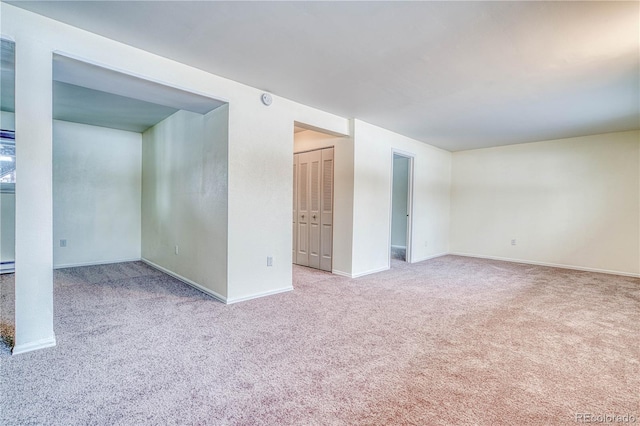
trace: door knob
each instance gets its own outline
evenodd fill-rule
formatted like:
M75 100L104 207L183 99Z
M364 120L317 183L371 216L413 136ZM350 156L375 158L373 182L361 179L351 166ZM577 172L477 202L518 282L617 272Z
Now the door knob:
M303 214L302 213L301 218L304 218L306 216Z
M314 220L316 217L316 216L314 213L312 217Z

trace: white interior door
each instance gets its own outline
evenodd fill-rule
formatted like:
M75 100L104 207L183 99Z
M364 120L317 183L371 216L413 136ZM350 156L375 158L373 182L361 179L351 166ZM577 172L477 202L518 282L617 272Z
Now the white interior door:
M293 262L300 265L331 271L332 265L333 180L333 148L294 154L294 227Z
M332 241L333 229L332 225L333 219L333 198L334 164L334 148L322 149L322 189L321 212L321 246L320 269L328 271L332 271Z
M320 268L321 238L321 192L322 188L321 183L321 173L322 151L319 150L306 153L309 157L310 170L309 183L309 212L311 216L309 219L309 266L315 268Z
M308 153L298 154L297 193L297 232L296 263L305 266L309 266L309 220L310 216L309 211L309 174L310 165Z
M297 195L298 178L297 173L299 157L298 154L294 154L293 171L293 213L292 218L293 216L292 251L292 257L293 263L296 263L297 235L297 207L298 193Z

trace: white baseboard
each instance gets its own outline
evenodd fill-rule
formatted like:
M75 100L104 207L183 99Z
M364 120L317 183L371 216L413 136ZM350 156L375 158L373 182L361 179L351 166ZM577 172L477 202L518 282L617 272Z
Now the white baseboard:
M130 262L141 261L141 258L129 258L127 259L113 260L93 262L84 262L78 263L62 264L54 265L53 269L61 269L75 267L102 265Z
M386 266L381 268L380 268L363 272L355 274L352 274L347 272L336 270L332 270L333 274L349 278L358 278L360 277L385 271L390 269L390 266Z
M12 350L12 355L16 355L25 353L33 351L50 347L56 346L56 342L55 335L50 337L27 343L14 346Z
M226 304L232 304L236 303L250 300L267 296L273 295L290 291L294 290L293 286L272 290L267 291L237 298L231 298L227 299Z
M336 275L345 277L350 278L352 278L351 274L343 271L333 269L331 272Z
M428 256L423 258L413 259L411 263L416 263L432 259L448 255L453 253L444 252L442 253L440 253Z
M390 265L384 267L364 272L356 274L353 274L342 271L336 270L332 270L332 273L336 275L343 276L349 278L356 278L376 273L385 271L390 269ZM447 255L447 251L442 253L439 253L422 258L416 259L409 263L415 263L435 258Z
M480 255L457 252L451 252L450 255L478 258L502 261L540 266L544 266L565 269L609 274L614 275L626 276L640 278L640 274L594 268L552 263L517 259L492 256Z
M214 291L207 288L191 280L173 272L142 257L141 261L148 265L181 281L214 298L226 304L230 303L227 298Z
M387 266L367 271L358 273L356 274L351 274L351 278L358 278L364 276L373 274L389 270L391 265L387 265Z

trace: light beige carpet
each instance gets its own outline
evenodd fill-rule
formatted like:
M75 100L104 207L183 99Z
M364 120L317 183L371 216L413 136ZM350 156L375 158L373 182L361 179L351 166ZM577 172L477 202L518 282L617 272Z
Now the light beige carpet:
M294 292L226 306L138 262L55 271L55 325L58 347L12 357L5 348L0 355L0 424L112 424L313 425L545 425L576 424L576 415L633 415L640 423L640 279L449 256L411 265L396 261L390 271L352 280L302 267L294 267ZM2 279L2 294L11 297L12 281Z

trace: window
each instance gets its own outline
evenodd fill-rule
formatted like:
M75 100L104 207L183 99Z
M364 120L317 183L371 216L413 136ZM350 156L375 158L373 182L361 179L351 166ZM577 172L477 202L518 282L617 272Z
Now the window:
M15 141L15 135L14 131L6 130L0 130L0 190L3 192L13 192L15 188L16 174Z

